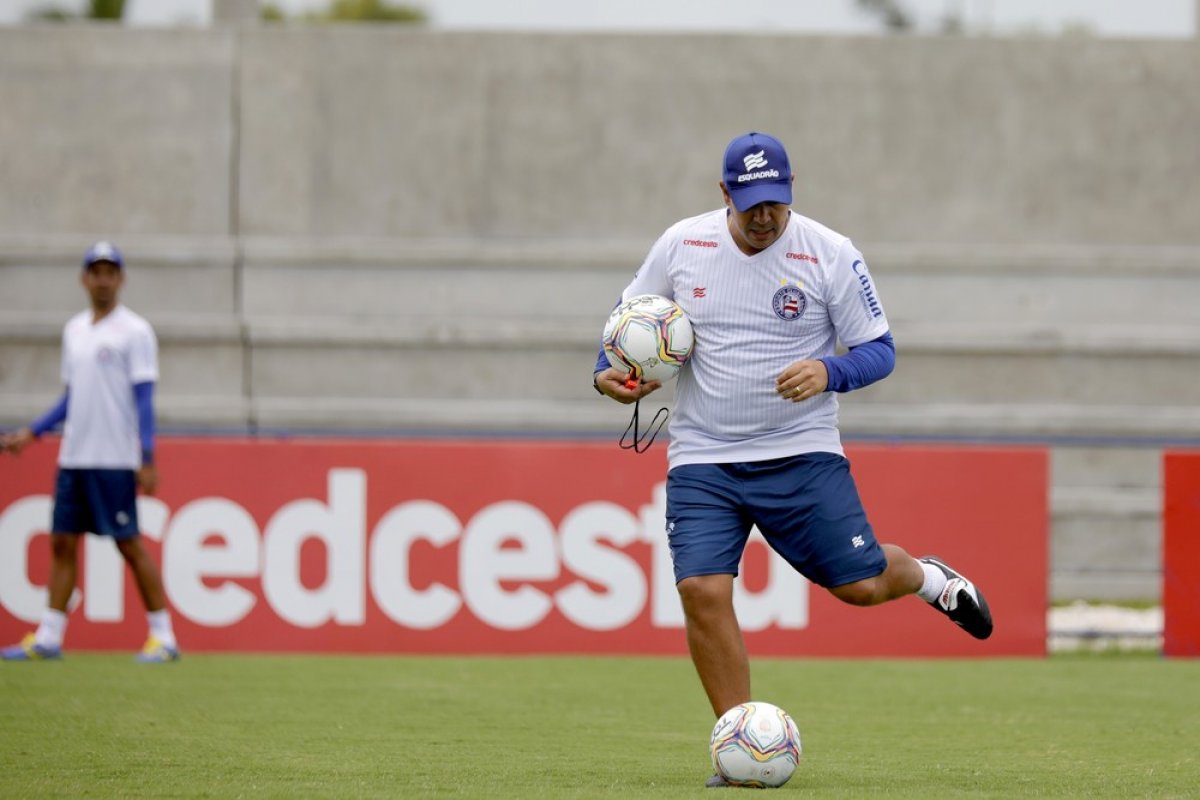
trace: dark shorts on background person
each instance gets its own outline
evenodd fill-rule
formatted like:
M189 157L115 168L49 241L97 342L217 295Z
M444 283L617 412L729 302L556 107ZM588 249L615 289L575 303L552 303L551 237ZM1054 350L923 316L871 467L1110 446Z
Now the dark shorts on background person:
M667 486L667 529L676 581L703 574L737 574L739 562L752 526L756 525L770 546L811 582L824 587L834 587L882 574L887 563L866 516L846 459L835 453L808 453L769 461L720 464L687 464L669 470Z
M77 533L92 532L121 540L136 537L139 532L136 504L136 472L125 469L90 469L60 468L56 480L54 505L51 532L56 533Z

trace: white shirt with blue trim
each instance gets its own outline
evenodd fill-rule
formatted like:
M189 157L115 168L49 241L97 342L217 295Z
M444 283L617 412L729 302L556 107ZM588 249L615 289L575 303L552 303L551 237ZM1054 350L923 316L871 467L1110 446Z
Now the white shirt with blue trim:
M769 247L750 257L738 248L729 230L725 208L675 223L654 245L621 299L641 294L661 294L678 302L694 325L694 353L679 374L668 455L670 468L691 463L723 463L766 460L811 452L844 453L838 429L838 399L828 391L798 404L784 399L775 392L775 379L791 362L833 355L839 339L847 347L869 342L889 331L888 321L863 257L847 237L792 211L785 232Z
M91 309L72 317L64 327L61 376L70 393L58 462L64 468L137 469L142 463L134 385L158 380L157 342L153 329L145 319L121 304L94 324Z

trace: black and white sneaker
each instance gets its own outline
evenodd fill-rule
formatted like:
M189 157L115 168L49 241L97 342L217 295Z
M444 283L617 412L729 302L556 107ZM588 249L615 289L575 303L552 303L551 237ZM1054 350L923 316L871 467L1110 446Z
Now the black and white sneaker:
M972 582L936 557L928 556L918 559L920 562L934 566L941 570L947 577L947 584L937 598L929 604L977 639L987 639L993 631L993 624L989 608L983 595Z

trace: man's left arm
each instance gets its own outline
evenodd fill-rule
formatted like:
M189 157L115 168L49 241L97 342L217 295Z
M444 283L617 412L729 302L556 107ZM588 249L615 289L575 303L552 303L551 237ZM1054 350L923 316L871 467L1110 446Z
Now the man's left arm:
M830 356L819 359L825 366L828 373L828 383L825 391L840 392L848 392L867 386L888 376L894 369L896 361L894 340L889 330L878 338L849 348L847 353L837 356Z
M138 472L138 484L146 494L153 495L157 487L158 479L155 458L155 441L154 382L149 381L135 384L133 390L137 411L141 457L141 466Z

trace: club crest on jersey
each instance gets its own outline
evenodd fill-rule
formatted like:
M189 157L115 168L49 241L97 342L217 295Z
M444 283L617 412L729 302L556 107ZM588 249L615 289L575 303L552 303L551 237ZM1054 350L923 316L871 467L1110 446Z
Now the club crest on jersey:
M772 307L775 314L783 320L791 321L801 317L807 305L807 298L800 286L790 285L785 285L776 291L772 300Z

